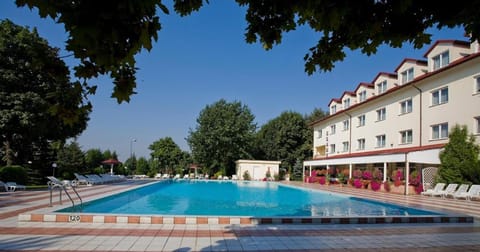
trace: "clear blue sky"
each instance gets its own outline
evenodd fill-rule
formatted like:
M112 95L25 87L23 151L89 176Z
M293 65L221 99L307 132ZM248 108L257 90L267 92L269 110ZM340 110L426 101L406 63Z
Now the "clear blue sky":
M385 46L381 47L376 55L366 56L357 51L347 53L346 60L337 64L333 71L327 73L321 72L308 76L304 71L303 57L310 47L314 46L320 37L304 26L284 36L282 44L269 51L264 51L260 44L247 44L244 39L245 27L245 9L241 8L233 1L212 1L198 12L183 18L174 13L170 0L166 3L171 11L170 15L159 14L163 29L159 33L159 39L150 52L144 51L137 57L137 65L140 69L137 73L137 94L131 97L130 103L118 104L111 96L113 85L110 79L103 77L90 82L99 86L96 95L90 97L93 107L87 129L79 136L78 141L84 151L93 148L116 151L121 161L125 161L130 155L130 145L137 157L150 157L149 144L164 137L171 137L184 150L190 151L185 139L191 129L195 129L198 116L201 110L223 98L230 102L239 101L251 109L258 127L286 111L295 111L305 115L317 108L327 110L327 104L331 98L338 98L345 90L354 90L359 82L371 82L378 72L393 72L403 58L422 58L428 46L419 50L413 50L411 44L406 44L400 49L393 49ZM64 41L68 38L62 26L49 19L40 19L36 10L31 11L27 8L19 8L11 1L0 1L0 19L7 18L20 25L37 28L40 35L48 40L51 45L62 49L61 54L66 56ZM461 29L432 31L434 41L440 39L455 39L466 40ZM67 63L71 66L76 62L73 58L66 58Z

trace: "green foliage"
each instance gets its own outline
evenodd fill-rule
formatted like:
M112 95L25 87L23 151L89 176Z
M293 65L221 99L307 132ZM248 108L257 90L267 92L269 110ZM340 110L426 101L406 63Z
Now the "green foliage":
M252 157L251 152L256 126L253 121L254 117L249 108L243 105L239 102L228 102L222 99L217 102L204 108L197 119L197 125L195 130L190 129L187 141L192 151L193 159L203 167L206 167L208 172L215 173L220 170L225 175L230 175L235 173L235 161L239 159L248 159Z
M466 126L455 125L450 132L449 137L449 141L445 146L444 150L440 154L440 158L441 164L438 173L437 182L454 183L467 183L480 184L480 163L479 158L480 148L477 144L476 146L474 137L468 135L468 131Z
M294 166L297 158L299 158L303 160L312 155L311 138L310 129L308 128L305 120L302 115L296 112L284 112L279 116L271 120L261 127L256 136L256 146L259 150L257 159L272 160L282 161L281 166L290 169Z
M84 104L85 95L79 82L70 82L70 73L67 66L58 56L58 49L50 47L47 42L39 36L36 30L32 31L14 24L8 20L2 20L0 24L0 138L2 145L2 160L7 164L26 164L33 156L52 155L50 143L63 142L67 139L79 135L85 128L91 108L90 103Z
M300 180L300 181L302 180L303 170L303 162L299 159L297 159L294 166L293 167L293 176L291 178L292 180L296 180L296 181Z
M260 43L264 49L269 50L275 45L280 44L285 33L292 32L300 26L307 26L318 35L317 44L312 46L304 57L305 63L305 70L309 75L319 70L331 72L336 62L344 60L346 55L345 50L358 50L367 55L375 54L379 46L401 47L406 41L418 48L431 42L431 34L426 33L427 29L433 27L440 28L461 26L465 28L465 33L472 35L472 41L480 39L479 1L466 1L459 4L453 4L449 1L432 3L428 1L379 1L365 0L361 1L315 0L289 1L255 0L235 0L239 5L247 10L245 17L247 22L245 37L247 43ZM112 95L119 102L128 101L136 86L136 69L134 56L144 49L150 50L154 41L158 38L158 32L161 28L160 19L155 11L159 10L165 14L170 12L161 0L132 1L128 0L104 1L16 0L17 6L25 6L38 8L41 17L49 17L62 24L69 35L67 42L67 50L71 51L80 61L80 65L76 67L76 75L85 78L96 77L100 74L109 74L114 80L114 91ZM209 0L174 0L174 10L182 17L199 10Z
M247 169L243 174L242 176L244 181L245 180L247 181L251 180L251 177Z
M90 149L85 152L85 165L87 169L93 171L93 169L97 168L102 166L102 161L103 161L109 158L104 158L104 157L100 149Z
M156 141L149 146L149 148L151 151L151 157L158 162L158 166L163 173L171 173L175 171L176 173L181 170L185 169L188 164L185 164L184 160L186 157L185 153L181 150L179 146L175 143L171 137L166 137Z
M14 165L16 166L7 166L0 168L0 180L6 183L7 182L15 182L18 184L26 185L28 180L28 177L27 172L22 166L18 166Z
M83 173L87 171L85 167L85 158L84 154L79 145L75 140L69 144L65 145L64 147L60 149L57 155L57 167L55 172L55 176L60 178L69 179L75 178L74 177L73 173L77 172L78 173Z
M137 166L135 172L135 174L140 175L147 175L149 172L150 171L150 167L148 162L146 158L142 157L137 160Z

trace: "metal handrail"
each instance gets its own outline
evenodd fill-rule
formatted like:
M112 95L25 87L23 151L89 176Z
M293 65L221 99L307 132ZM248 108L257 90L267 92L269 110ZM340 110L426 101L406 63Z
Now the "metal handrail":
M50 192L50 208L53 204L52 203L53 193L52 191L56 188L60 188L59 195L59 201L61 205L62 203L62 189L70 200L72 204L72 212L76 209L74 200L73 199L68 192L66 186L63 182L52 176L51 176L46 177L50 180L47 184L49 188ZM76 190L74 185L70 184L70 186L80 201L80 209L84 208L83 207L83 201L82 199Z

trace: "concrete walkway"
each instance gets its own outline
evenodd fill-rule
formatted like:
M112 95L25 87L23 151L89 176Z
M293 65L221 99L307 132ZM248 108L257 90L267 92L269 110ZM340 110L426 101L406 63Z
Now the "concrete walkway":
M44 191L25 191L27 192L0 193L0 250L7 251L144 251L302 251L381 251L480 251L480 226L477 218L474 223L454 224L385 224L293 225L287 224L275 225L231 224L227 225L217 224L141 224L30 222L18 222L18 214L33 212L50 212L60 207L56 201L53 207L49 207L49 193ZM418 207L426 207L433 210L450 211L480 217L480 202L435 198L414 195L406 196L335 186L324 186L317 184L290 183L293 185L305 187L314 190L322 190L334 193L343 193L359 197ZM145 181L132 181L125 183L78 188L84 201L123 191L142 185Z

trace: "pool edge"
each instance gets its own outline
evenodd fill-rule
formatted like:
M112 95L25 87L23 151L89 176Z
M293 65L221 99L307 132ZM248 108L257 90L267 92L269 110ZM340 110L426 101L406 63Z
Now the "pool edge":
M403 216L377 216L335 217L240 217L218 216L188 216L134 215L109 215L87 214L80 213L64 214L25 213L18 215L18 222L38 222L61 223L98 223L121 224L186 224L197 225L201 224L214 225L243 225L282 224L313 224L317 225L326 224L402 224L425 223L474 223L474 217L465 215Z

